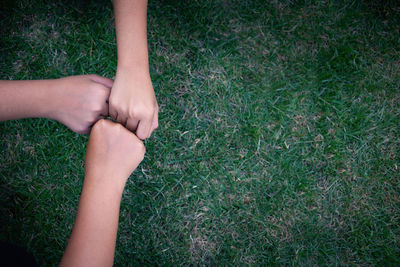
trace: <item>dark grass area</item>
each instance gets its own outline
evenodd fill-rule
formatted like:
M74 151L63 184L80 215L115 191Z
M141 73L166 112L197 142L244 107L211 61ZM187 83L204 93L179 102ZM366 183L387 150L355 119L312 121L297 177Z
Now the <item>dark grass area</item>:
M123 199L116 255L116 265L316 265L400 265L400 170L400 91L400 6L394 1L150 1L148 22L151 75L160 107L160 127L147 144L146 158L129 180ZM83 179L83 161L87 137L76 135L59 123L41 119L0 123L1 239L27 247L42 265L56 265L62 254L72 227ZM1 12L1 79L38 79L90 73L113 77L116 69L116 50L111 1L67 1L20 1L5 5Z

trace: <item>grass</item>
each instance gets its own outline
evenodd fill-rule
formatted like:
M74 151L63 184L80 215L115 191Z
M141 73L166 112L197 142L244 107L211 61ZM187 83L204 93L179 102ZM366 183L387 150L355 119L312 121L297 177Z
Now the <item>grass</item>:
M371 1L150 1L148 15L151 75L160 107L160 127L151 139L146 142L146 158L129 180L123 197L115 262L116 266L146 265L400 265L400 259L400 65L399 38L400 8L396 1ZM61 124L43 119L4 122L0 124L1 229L0 239L27 247L42 265L58 265L72 227L83 179L83 161L87 137L74 134ZM25 1L6 5L1 12L1 79L38 79L90 73L113 77L116 69L116 45L111 1L68 1Z

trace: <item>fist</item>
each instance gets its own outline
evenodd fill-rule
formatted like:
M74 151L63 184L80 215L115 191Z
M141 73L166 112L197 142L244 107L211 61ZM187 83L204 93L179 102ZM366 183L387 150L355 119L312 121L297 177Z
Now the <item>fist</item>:
M115 81L111 90L109 110L109 115L129 130L136 133L139 138L143 140L149 137L154 130L158 127L158 115L159 109L150 77L148 74L139 74L117 69L117 73Z
M94 123L100 119L108 116L108 100L113 82L112 80L96 75L83 75L79 76L71 76L55 80L57 84L55 89L52 93L56 93L51 104L53 105L52 111L49 117L57 120L62 123L75 132L83 134L88 134Z
M108 180L113 179L113 181L119 182L124 186L126 181L130 175L137 167L144 158L145 151L145 147L141 140L138 138L131 132L118 123L111 122L110 120L100 119L93 127L91 131L87 148L85 160L85 171L87 176L93 177L97 177L97 179L104 179Z

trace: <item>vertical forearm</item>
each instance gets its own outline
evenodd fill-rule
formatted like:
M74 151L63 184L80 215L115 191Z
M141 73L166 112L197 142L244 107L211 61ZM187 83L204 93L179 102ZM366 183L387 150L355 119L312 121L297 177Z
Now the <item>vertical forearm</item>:
M118 225L120 203L123 191L127 180L129 176L143 159L145 151L143 143L133 134L119 124L107 120L101 119L92 127L85 157L85 178L77 214L71 236L60 266L112 266L114 256Z
M142 71L148 71L148 59L147 36L147 0L114 0L114 7L118 54L118 68L127 68Z
M0 83L0 121L23 118L46 117L48 116L52 98L51 95L54 91L55 80L45 80L23 81L6 81L2 80Z
M61 262L60 266L112 266L113 263L118 224L120 203L121 199L123 186L115 186L116 181L105 182L89 177L85 177L85 179L74 227L67 247Z
M158 127L158 106L150 76L147 41L147 0L114 0L114 9L116 29L118 54L118 65L114 83L109 100L109 115L132 132L136 132L137 136L141 139L145 139L149 137L154 130Z

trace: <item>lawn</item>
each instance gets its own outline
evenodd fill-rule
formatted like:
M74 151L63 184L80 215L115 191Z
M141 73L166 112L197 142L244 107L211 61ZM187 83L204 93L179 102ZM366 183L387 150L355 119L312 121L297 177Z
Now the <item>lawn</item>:
M221 1L150 1L148 11L148 35L151 75L160 108L160 127L146 143L146 158L131 177L125 189L121 210L115 261L116 266L153 265L240 265L367 266L400 265L400 6L397 1L327 1ZM88 137L76 134L57 122L43 119L0 122L0 240L26 247L42 266L58 265L72 228L82 185L85 148ZM3 4L0 14L0 59L1 79L40 79L92 73L114 78L116 68L116 45L111 1L54 1L24 0Z

